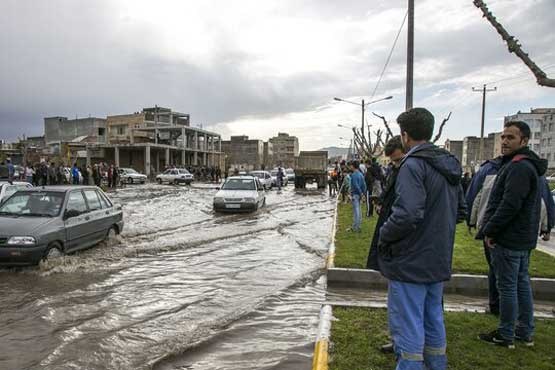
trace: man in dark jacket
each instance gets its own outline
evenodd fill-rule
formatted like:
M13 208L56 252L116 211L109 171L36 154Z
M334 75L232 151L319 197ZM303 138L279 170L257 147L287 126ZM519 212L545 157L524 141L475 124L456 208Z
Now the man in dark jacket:
M367 261L367 269L379 270L378 259L378 249L379 233L380 229L391 214L392 205L395 199L395 184L400 165L404 155L404 150L402 141L400 136L395 136L386 143L384 150L385 155L390 158L391 169L385 179L385 184L383 193L376 202L376 210L379 215L376 225Z
M502 137L502 150L504 157L508 162L499 172L493 186L478 237L483 237L487 245L491 248L492 262L496 277L500 298L500 323L498 329L486 334L480 334L479 339L513 349L515 340L520 340L529 346L533 345L534 320L533 315L533 301L528 270L531 250L536 247L540 224L542 177L547 169L547 161L540 158L528 148L530 129L526 123L519 121L506 122Z
M395 197L390 216L380 230L379 245L379 270L389 281L388 310L389 326L398 362L397 369L421 369L425 366L431 370L445 370L447 366L446 347L446 338L442 306L443 282L450 279L453 248L456 224L460 217L460 211L465 208L461 184L461 165L454 156L430 143L434 127L434 116L425 108L412 108L398 117L403 144L408 151L401 164L395 186Z

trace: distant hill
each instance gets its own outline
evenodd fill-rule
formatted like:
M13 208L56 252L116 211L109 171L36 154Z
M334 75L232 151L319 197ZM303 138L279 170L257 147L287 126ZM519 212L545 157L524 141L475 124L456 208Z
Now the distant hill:
M348 152L348 148L340 147L328 147L320 149L319 150L328 152L328 156L329 158L333 157L342 156L347 156Z

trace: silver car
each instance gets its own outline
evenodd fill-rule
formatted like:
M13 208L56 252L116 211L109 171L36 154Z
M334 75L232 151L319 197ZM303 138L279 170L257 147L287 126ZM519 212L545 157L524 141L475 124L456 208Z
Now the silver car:
M137 183L144 184L147 180L147 176L138 172L132 168L120 168L119 171L120 181L125 182L128 184L132 184Z
M11 183L2 181L1 183L0 181L0 204L4 198L5 199L6 199L17 191L27 189L32 187L32 185L26 182L17 182L15 181Z
M255 211L266 204L265 193L263 186L257 177L249 176L234 176L226 179L225 183L216 194L213 201L214 210L218 212L226 212Z
M43 259L54 257L63 254L90 247L102 241L106 241L110 244L114 242L117 234L121 233L124 225L121 206L114 206L102 190L93 186L49 186L20 190L0 204L0 265L4 266L31 265L37 264Z
M263 188L267 190L272 188L273 184L272 176L271 175L268 171L256 170L257 171L252 171L248 174L250 175L258 178L263 187Z
M179 169L175 168L173 169L169 169L160 174L156 176L156 180L159 184L166 183L171 184L175 184L184 183L188 185L192 183L194 179L193 175L186 169Z

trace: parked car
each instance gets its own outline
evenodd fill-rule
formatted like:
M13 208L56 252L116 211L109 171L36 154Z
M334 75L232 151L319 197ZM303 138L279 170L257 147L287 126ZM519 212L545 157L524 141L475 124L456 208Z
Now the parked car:
M102 190L93 186L49 186L37 187L18 191L3 202L0 206L0 265L6 266L38 264L41 260L50 258L90 247L102 241L112 244L116 241L116 235L122 232L124 226L122 208L113 204Z
M248 174L250 175L258 178L260 182L265 190L271 189L273 185L272 186L273 181L270 172L266 171L261 171L256 170L258 171L252 171Z
M295 180L295 173L293 169L291 168L287 168L285 171L285 173L288 179L288 182L294 182Z
M276 186L277 188L277 179L278 169L276 168L271 171L272 181L273 186ZM283 179L282 186L287 186L288 184L288 177L284 169L284 175Z
M184 183L188 185L192 183L194 178L192 174L186 169L180 169L174 168L176 169L169 169L160 174L156 176L156 181L160 184L164 183L175 184Z
M15 181L11 183L2 181L1 183L0 181L0 203L5 199L6 199L17 191L20 190L24 190L32 187L32 185L26 182L17 182Z
M216 212L243 211L255 211L259 208L265 205L266 199L263 185L257 177L249 176L232 176L227 179L221 188L216 194L213 200L213 207Z
M130 184L139 183L144 185L147 180L147 176L138 172L132 168L121 168L119 169L120 181Z

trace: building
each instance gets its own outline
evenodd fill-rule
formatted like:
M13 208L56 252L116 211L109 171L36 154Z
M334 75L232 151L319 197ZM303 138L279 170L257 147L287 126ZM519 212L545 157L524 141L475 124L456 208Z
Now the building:
M541 136L540 149L539 153L540 157L544 158L548 160L548 168L552 169L555 168L555 112L545 115L542 123Z
M462 159L461 164L463 168L463 171L468 172L476 171L481 163L479 156L480 144L480 137L471 136L463 138ZM494 157L494 144L495 134L489 134L487 138L484 138L484 144L483 161L490 159Z
M287 168L294 167L295 165L295 158L299 156L299 145L298 138L290 135L286 133L278 133L278 135L274 137L269 139L273 146L274 160L274 165L280 165Z
M505 123L509 121L521 121L525 122L530 126L531 132L531 136L529 144L530 148L537 153L540 153L541 149L542 129L542 125L545 117L551 114L555 114L555 108L539 108L535 109L531 109L530 112L520 112L520 111L513 115L506 116L504 119Z
M131 167L149 176L171 165L182 166L222 166L221 139L219 134L191 126L189 114L179 113L167 108L155 106L136 113L110 116L105 119L94 118L75 120L68 120L64 117L53 117L45 118L45 141L48 146L60 145L58 149L69 162L84 161L88 164L100 162L114 163L117 167Z
M490 136L493 135L494 144L493 155L493 159L502 155L502 141L501 137L503 133L501 132L496 133L490 134Z
M49 150L50 154L59 154L62 152L61 148L64 143L76 142L86 142L94 144L106 144L106 119L94 117L70 119L66 117L56 116L54 117L48 117L44 118L44 126L45 132L44 139L45 145Z
M461 140L449 140L448 138L445 142L445 149L455 156L459 161L462 165L463 155L463 141Z
M266 169L271 169L274 165L274 160L273 145L271 142L267 141L268 142L264 142L264 147L263 152L264 150L264 156L263 154L264 159L263 161Z
M265 168L264 143L262 140L252 139L245 135L231 137L229 141L222 141L222 151L226 157L226 168L243 170L247 171Z

